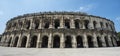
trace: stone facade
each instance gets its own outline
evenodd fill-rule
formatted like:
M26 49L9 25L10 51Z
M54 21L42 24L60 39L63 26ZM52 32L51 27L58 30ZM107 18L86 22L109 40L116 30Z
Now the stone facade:
M39 12L41 13L26 14L22 16L15 17L7 22L6 26L6 30L5 31L2 35L1 44L1 46L12 47L18 47L35 48L83 48L100 47L113 47L117 46L116 41L117 41L116 32L114 27L114 23L111 21L105 18L99 17L100 16L87 15L86 13L76 12Z

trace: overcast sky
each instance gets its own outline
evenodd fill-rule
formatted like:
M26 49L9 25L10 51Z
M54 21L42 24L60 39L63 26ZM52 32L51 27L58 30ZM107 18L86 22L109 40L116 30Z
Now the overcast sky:
M4 31L6 26L6 22L12 18L18 16L18 15L22 15L27 13L31 13L45 11L79 11L86 12L86 13L94 15L103 17L107 18L111 20L115 23L115 27L117 32L120 31L120 0L98 0L100 1L96 0L0 0L0 33L1 35Z

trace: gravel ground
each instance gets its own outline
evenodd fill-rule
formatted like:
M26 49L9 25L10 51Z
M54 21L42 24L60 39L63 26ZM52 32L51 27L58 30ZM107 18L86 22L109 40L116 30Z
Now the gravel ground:
M116 47L102 48L70 48L72 49L68 48L64 48L62 49L58 48L60 49L54 48L22 48L8 47L0 47L0 56L120 56L120 47Z

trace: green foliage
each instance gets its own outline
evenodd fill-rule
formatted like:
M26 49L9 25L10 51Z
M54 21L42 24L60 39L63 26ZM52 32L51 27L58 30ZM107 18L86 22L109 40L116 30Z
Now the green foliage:
M120 39L120 32L118 32L117 35Z

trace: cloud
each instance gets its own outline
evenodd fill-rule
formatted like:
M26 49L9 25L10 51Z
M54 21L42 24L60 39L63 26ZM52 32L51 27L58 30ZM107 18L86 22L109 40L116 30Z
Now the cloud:
M89 11L94 8L94 5L90 4L88 5L87 5L79 7L79 11L85 12Z
M116 17L116 20L120 20L120 17Z

